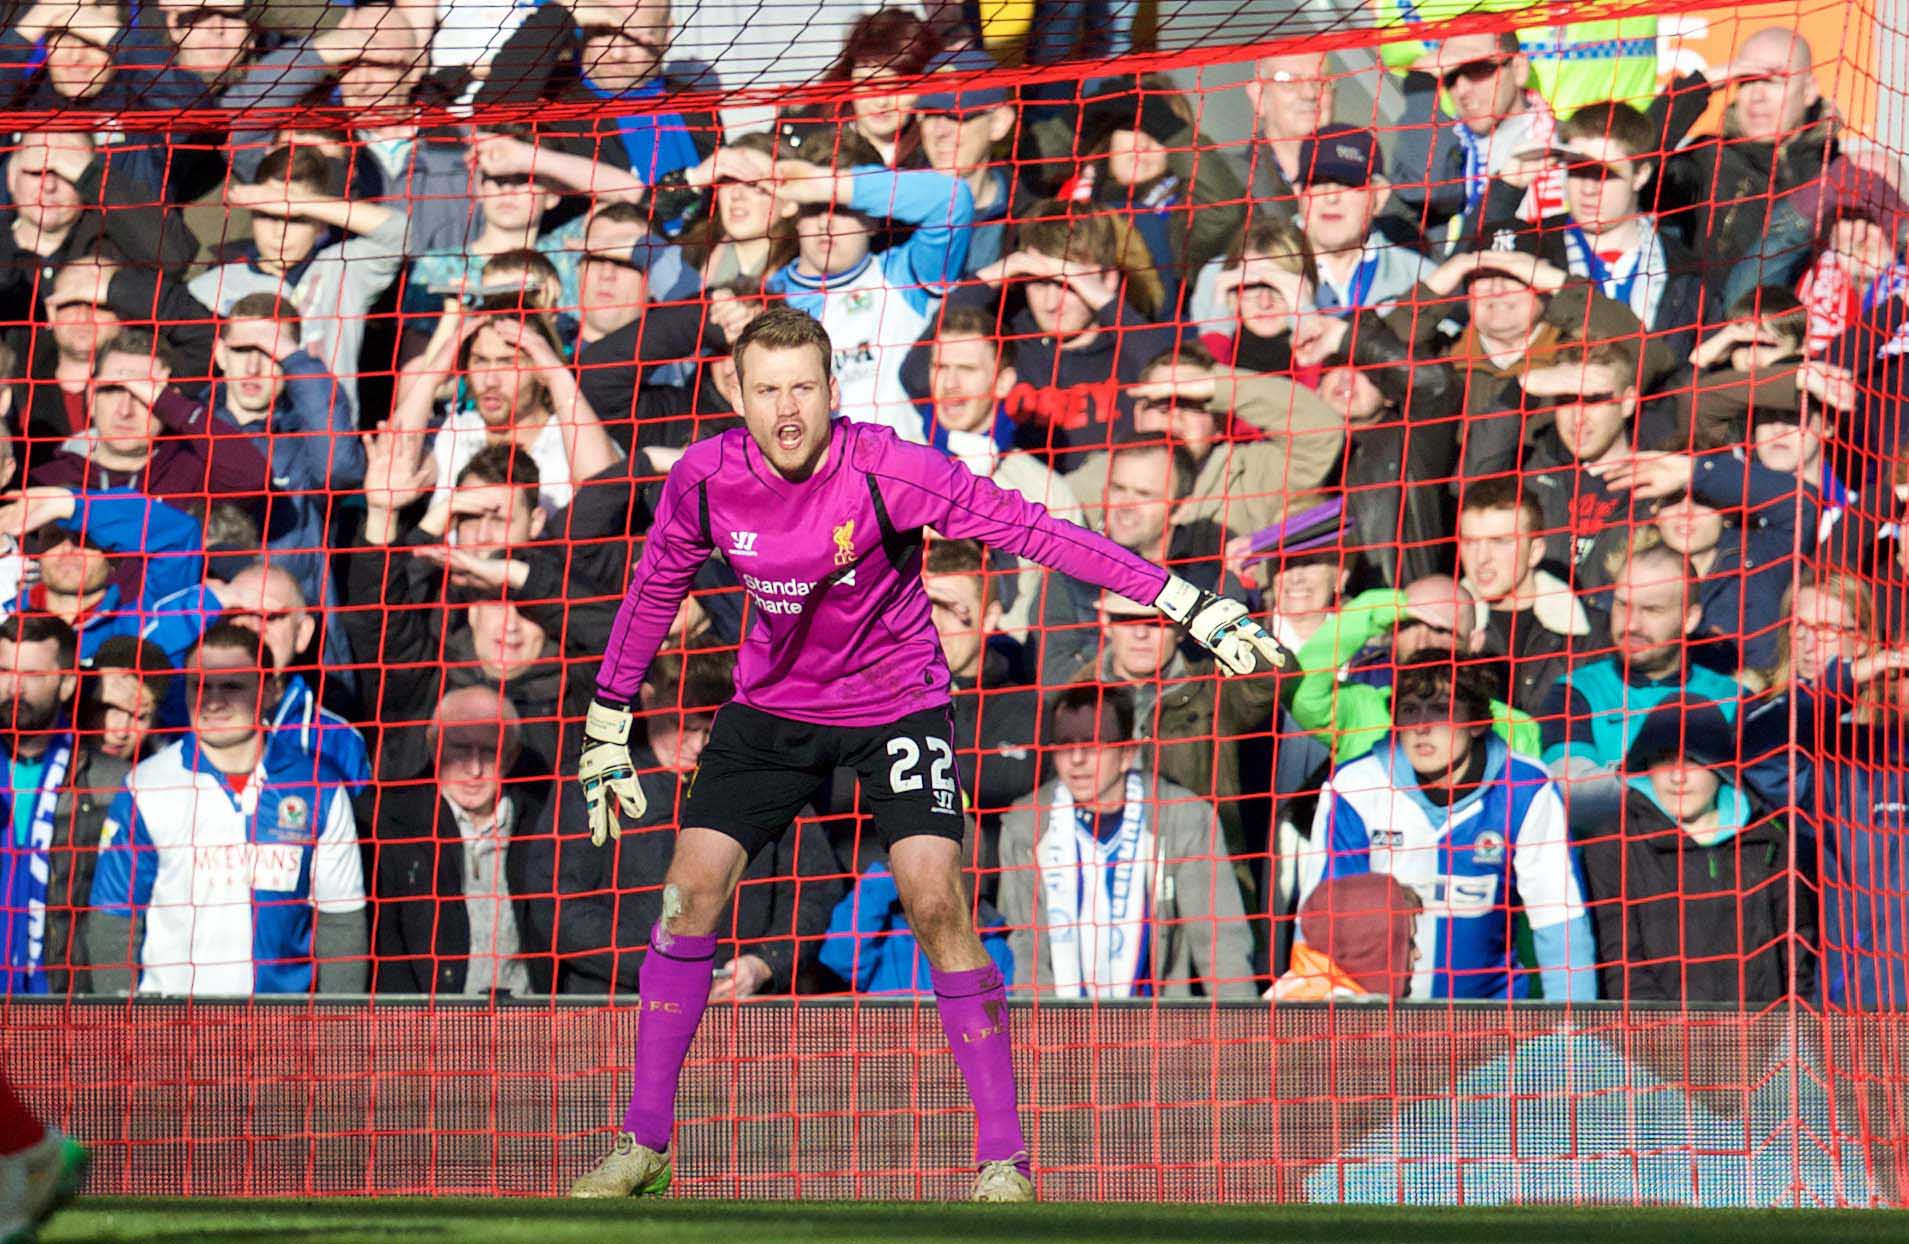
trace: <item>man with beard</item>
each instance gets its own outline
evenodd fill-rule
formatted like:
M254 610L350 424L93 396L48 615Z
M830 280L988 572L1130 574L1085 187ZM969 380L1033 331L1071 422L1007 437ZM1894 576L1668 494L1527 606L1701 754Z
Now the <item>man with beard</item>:
M1715 703L1732 722L1744 688L1728 677L1689 662L1688 641L1703 616L1685 557L1666 547L1656 546L1633 552L1619 568L1613 585L1610 628L1615 654L1581 663L1552 685L1541 713L1545 761L1559 781L1574 834L1592 832L1616 818L1623 796L1620 767L1651 709L1670 699Z

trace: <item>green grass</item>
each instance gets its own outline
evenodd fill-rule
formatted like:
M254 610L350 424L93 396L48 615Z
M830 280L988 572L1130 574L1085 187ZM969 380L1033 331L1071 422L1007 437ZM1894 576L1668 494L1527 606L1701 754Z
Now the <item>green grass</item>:
M1479 1241L1651 1244L1748 1244L1752 1241L1789 1240L1841 1244L1909 1240L1909 1214L1878 1211L1705 1211L1680 1209L1566 1208L1456 1210L1065 1203L1004 1207L936 1204L743 1202L678 1200L609 1204L532 1200L340 1200L317 1202L118 1199L91 1198L77 1202L44 1230L41 1244L393 1244L783 1244L979 1244L984 1241L1066 1244L1162 1244L1172 1241L1298 1244L1468 1244Z

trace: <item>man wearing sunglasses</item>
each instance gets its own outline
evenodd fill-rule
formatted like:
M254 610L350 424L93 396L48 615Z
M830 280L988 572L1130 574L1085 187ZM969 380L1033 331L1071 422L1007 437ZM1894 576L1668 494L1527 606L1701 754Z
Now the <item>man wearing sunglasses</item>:
M1436 256L1448 255L1461 239L1472 236L1488 211L1487 198L1496 178L1516 189L1513 207L1528 222L1563 210L1563 184L1559 171L1528 155L1552 147L1555 121L1549 106L1532 87L1531 66L1514 32L1457 36L1439 43L1430 60L1431 75L1413 74L1406 85L1407 109L1401 120L1403 134L1418 140L1400 142L1392 167L1393 179L1401 185L1400 206L1414 218Z
M364 887L356 829L347 786L328 764L268 747L264 708L276 698L276 679L257 633L223 621L206 630L184 666L192 729L185 736L135 768L108 815L94 878L88 936L92 963L136 965L119 984L148 995L249 996L261 994L363 993L368 982Z

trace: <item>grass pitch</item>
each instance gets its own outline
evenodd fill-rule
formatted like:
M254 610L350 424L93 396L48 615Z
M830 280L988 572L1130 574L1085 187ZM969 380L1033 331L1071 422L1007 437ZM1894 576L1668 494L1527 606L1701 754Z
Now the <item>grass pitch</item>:
M42 1244L429 1244L975 1244L994 1240L1022 1244L1169 1244L1175 1242L1310 1244L1468 1244L1485 1241L1651 1244L1733 1244L1781 1240L1842 1244L1909 1241L1909 1213L1877 1211L1722 1211L1610 1208L1443 1209L1056 1203L1009 1207L938 1204L668 1200L611 1204L537 1200L338 1200L319 1202L88 1198L73 1204L42 1232Z

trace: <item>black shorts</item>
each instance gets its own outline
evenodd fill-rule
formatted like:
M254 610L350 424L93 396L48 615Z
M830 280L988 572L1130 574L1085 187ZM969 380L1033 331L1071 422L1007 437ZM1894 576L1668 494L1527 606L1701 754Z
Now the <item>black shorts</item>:
M965 820L954 755L951 709L945 706L920 711L883 726L833 726L794 721L731 701L718 711L681 808L680 825L718 830L738 841L751 856L779 840L797 816L839 767L853 768L859 778L863 802L885 847L919 834L962 840Z

